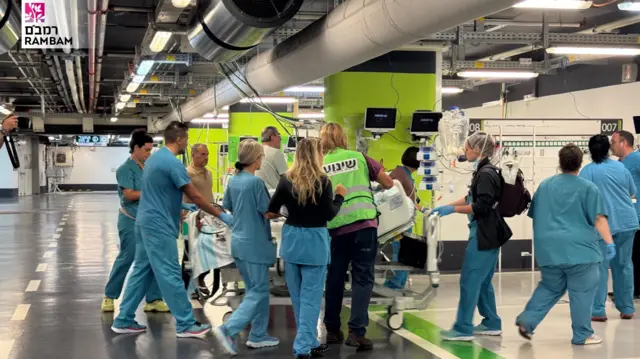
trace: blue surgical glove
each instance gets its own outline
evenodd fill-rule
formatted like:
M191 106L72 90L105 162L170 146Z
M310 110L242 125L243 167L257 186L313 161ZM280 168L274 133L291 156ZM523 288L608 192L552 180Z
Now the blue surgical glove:
M231 227L233 223L234 219L234 217L228 213L222 212L219 217L219 219L223 221L227 226Z
M194 212L198 210L198 207L194 204L182 203L181 209L185 210Z
M615 243L610 243L612 244L607 244L606 249L606 258L607 260L611 260L615 258L616 256L616 247Z
M447 216L453 213L454 213L454 206L448 205L444 206L436 207L432 212L436 213L441 217Z

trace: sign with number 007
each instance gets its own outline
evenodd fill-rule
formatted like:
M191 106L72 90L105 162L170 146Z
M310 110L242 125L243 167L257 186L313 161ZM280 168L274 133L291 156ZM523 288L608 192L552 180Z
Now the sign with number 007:
M619 120L601 120L600 123L600 132L602 135L611 136L617 131L621 130L621 121Z

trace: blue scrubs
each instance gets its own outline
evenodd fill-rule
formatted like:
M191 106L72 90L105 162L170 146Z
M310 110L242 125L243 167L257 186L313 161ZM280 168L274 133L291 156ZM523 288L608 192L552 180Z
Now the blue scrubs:
M498 331L502 330L501 319L497 313L494 288L492 282L499 255L499 249L485 250L478 250L477 231L477 222L469 214L469 225L470 235L464 259L460 281L460 296L456 320L453 329L458 336L472 336L474 332L473 319L476 307L483 318L480 326L483 330ZM467 205L472 203L471 193L467 197Z
M582 344L594 333L591 324L591 310L599 279L599 264L604 260L599 245L601 240L595 228L595 221L598 215L604 215L605 209L603 200L599 190L594 184L582 178L568 174L559 174L543 181L535 193L528 214L533 219L534 243L537 263L541 270L542 278L524 311L517 319L517 324L525 328L527 332L532 334L540 323L565 292L569 291L573 334L572 344Z
M397 290L405 289L408 278L408 271L394 271L393 277L385 281L385 286L392 289ZM394 240L392 243L393 252L392 257L392 261L397 263L399 260L399 255L401 244L400 240ZM410 179L414 184L414 180L410 171L404 166L402 168L407 174ZM413 229L410 229L406 232L411 233Z
M154 154L146 161L142 184L142 194L136 222L136 228L144 245L138 247L132 273L130 275L120 308L120 312L114 323L115 327L125 327L133 324L137 306L151 284L154 274L164 298L176 321L177 333L185 332L196 323L192 310L192 305L185 290L178 261L177 244L182 198L183 194L181 188L191 182L184 166L166 146Z
M628 154L621 162L630 173L636 188L636 190L640 189L640 152L635 151ZM638 219L640 222L640 198L636 195L637 200L635 204L635 208Z
M231 317L221 328L226 335L233 337L245 328L251 322L250 342L258 343L269 339L267 331L269 319L269 269L276 261L276 246L271 237L270 223L264 216L268 209L269 199L268 192L262 179L247 172L243 171L230 179L223 201L223 206L233 213L235 219L232 226L232 238L231 251L247 289L243 299L238 309L234 311Z
M293 347L295 356L311 354L311 350L321 345L318 339L318 324L327 270L330 259L330 236L327 228L306 228L284 225L282 232L282 241L280 249L280 256L285 262L285 277L292 301L297 327L297 332Z
M610 230L617 248L617 256L611 261L604 258L600 267L600 280L593 307L592 317L606 317L605 307L608 290L608 280L609 276L608 269L611 268L616 308L623 314L632 315L635 311L633 299L634 287L634 281L632 257L633 251L633 242L635 233L638 228L638 218L631 197L636 194L636 187L630 173L622 163L608 159L600 163L592 163L585 166L579 176L594 183L600 191L603 197ZM603 240L599 242L603 255L606 250L606 245Z
M142 184L142 179L143 171L136 161L129 158L116 170L116 177L118 185L118 192L121 208L134 218L131 218L120 211L118 219L118 230L120 241L120 251L113 265L111 273L105 289L105 296L111 299L115 299L119 298L122 291L127 274L134 260L137 243L141 240L135 236L135 218L137 215L138 205L138 201L129 201L124 197L123 190L128 189L135 191L140 191ZM162 298L160 290L154 277L149 289L146 293L146 299L147 303L151 303Z

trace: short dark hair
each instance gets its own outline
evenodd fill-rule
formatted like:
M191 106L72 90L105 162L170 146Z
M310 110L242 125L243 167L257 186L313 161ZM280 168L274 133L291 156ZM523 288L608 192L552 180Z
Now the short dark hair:
M146 133L148 132L144 129L137 129L132 132L130 141L129 145L130 151L132 154L136 146L142 148L145 144L149 143L153 143L153 138Z
M610 143L608 137L605 135L600 134L591 137L588 144L589 149L593 162L597 163L601 163L609 157Z
M182 122L176 121L172 121L166 128L164 131L164 137L167 144L171 143L175 143L178 139L185 136L188 130L188 126Z
M626 141L629 147L633 147L634 145L634 135L629 132L624 130L619 130L621 131L616 131L615 134L618 134L621 139L621 140Z
M559 154L559 162L561 170L565 173L576 172L581 168L583 160L583 152L580 148L573 144L567 144L560 149Z
M408 148L407 148L403 154L401 160L401 162L404 166L417 169L420 165L420 163L417 158L417 155L419 151L418 147L413 146Z

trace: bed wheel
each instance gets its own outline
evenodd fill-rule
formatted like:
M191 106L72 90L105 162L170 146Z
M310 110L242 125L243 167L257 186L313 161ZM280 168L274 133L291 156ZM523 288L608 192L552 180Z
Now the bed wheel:
M229 311L224 314L222 319L224 324L225 323L228 322L228 321L231 317L233 313L232 311Z
M401 329L403 324L403 314L401 313L396 313L398 312L390 314L387 320L387 324L390 329L395 331Z
M351 291L352 287L352 277L350 273L348 273L345 279L345 282L344 287L346 291Z

